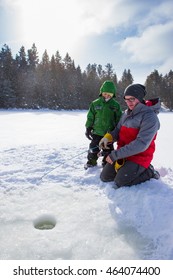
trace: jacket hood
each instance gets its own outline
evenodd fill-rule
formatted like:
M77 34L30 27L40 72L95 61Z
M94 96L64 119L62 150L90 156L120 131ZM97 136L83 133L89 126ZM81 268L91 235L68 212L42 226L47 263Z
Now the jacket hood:
M100 88L100 92L99 96L101 96L103 92L112 93L114 98L116 95L116 87L113 81L109 80L106 80L102 85Z
M145 100L145 105L151 107L151 108L157 115L160 111L161 107L161 102L159 98L152 98L154 99Z

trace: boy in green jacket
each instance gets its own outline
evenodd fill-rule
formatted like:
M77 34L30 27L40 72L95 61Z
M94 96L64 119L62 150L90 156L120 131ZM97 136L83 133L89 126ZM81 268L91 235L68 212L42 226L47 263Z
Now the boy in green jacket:
M86 126L86 130L85 134L88 139L91 140L87 157L87 162L84 167L86 169L97 165L98 155L99 151L99 143L102 138L105 134L105 133L109 132L113 130L117 124L122 114L121 108L119 104L115 99L116 93L116 89L115 85L112 81L108 80L102 84L100 89L99 98L93 101L90 105L85 126ZM108 149L102 151L104 156L102 162L103 167L106 163L105 159L110 152L114 149L113 144L110 144Z

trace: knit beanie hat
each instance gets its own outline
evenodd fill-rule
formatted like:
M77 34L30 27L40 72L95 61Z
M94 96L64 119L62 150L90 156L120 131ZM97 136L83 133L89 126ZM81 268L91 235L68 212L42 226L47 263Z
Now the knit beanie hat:
M102 85L100 89L100 96L103 92L112 93L115 98L116 90L116 88L114 83L112 81L108 80L106 81L102 84Z
M140 84L134 84L130 85L125 89L124 94L124 99L126 95L127 96L132 96L136 98L141 102L143 102L143 100L145 96L147 93L145 89L145 86L144 86Z

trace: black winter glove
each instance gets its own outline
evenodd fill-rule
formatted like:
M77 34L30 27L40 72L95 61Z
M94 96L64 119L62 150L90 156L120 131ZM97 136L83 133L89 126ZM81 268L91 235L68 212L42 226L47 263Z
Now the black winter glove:
M91 127L87 128L86 129L85 136L90 140L94 139L93 138L92 129Z

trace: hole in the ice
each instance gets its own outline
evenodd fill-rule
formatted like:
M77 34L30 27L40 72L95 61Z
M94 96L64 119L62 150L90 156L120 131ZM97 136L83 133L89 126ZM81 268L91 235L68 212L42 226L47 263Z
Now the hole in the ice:
M52 215L44 214L42 215L36 219L35 219L33 223L35 228L41 230L50 230L54 228L56 224L56 220Z

